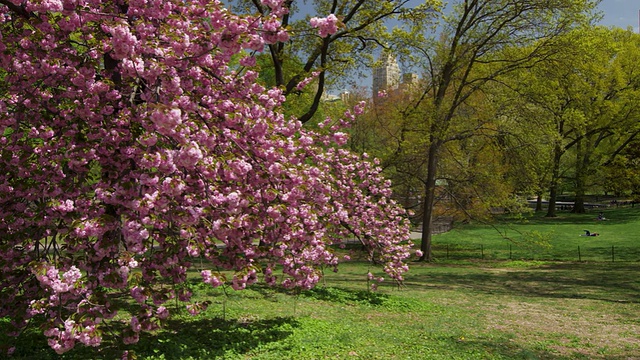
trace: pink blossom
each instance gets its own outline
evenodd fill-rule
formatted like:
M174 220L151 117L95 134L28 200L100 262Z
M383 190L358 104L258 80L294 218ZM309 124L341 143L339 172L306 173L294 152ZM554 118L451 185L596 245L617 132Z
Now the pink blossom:
M276 32L276 38L277 42L285 42L289 41L290 37L289 33L287 31L281 30Z
M137 333L134 333L130 336L125 336L123 339L123 343L126 344L134 344L138 342L139 340L139 333L135 332Z
M134 286L130 291L132 298L141 304L148 298L148 296L144 294L144 288L143 288L139 286Z
M160 319L165 319L169 317L169 311L166 307L162 306L161 306L157 308L156 312L156 316Z
M192 315L196 315L200 313L200 309L195 305L191 304L188 304L186 307L187 311Z
M341 132L337 132L333 134L333 141L338 145L344 145L346 144L348 140L348 135L345 133Z
M29 2L26 8L27 11L46 12L59 12L63 10L63 4L61 0L42 0L44 1L33 2Z
M173 133L180 124L182 124L182 110L175 108L168 111L156 110L151 114L151 118L152 122L156 124L159 132L164 135L169 135Z
M204 157L199 145L195 141L191 141L187 146L182 148L179 153L176 159L176 165L190 169L191 169Z
M318 33L321 37L325 37L334 34L338 31L338 25L339 19L333 14L331 14L325 18L321 18L315 17L311 18L310 21L311 26L318 29Z
M75 207L74 206L74 201L70 199L68 199L63 202L60 203L60 205L54 207L54 211L55 210L66 213L69 212L73 211Z
M130 31L129 27L122 25L118 25L108 30L112 36L113 55L111 56L115 59L123 59L130 56L134 52L134 48L138 41L136 37Z
M31 12L28 18L5 6L7 14L0 22L19 18L23 26L4 26L0 39L0 70L7 85L0 103L0 166L8 171L0 172L0 228L7 251L0 254L1 317L12 318L20 329L34 316L42 317L47 343L58 353L64 353L79 343L99 347L102 332L114 321L130 321L121 335L123 344L137 343L141 332L155 330L171 316L166 301L187 303L188 313L199 314L208 304L193 302L186 282L195 256L214 269L234 270L232 280L210 270L201 271L202 282L215 287L226 283L239 290L261 280L272 286L311 288L321 280L323 267L336 268L342 259L331 248L347 237L356 236L384 276L401 282L411 251L406 213L390 198L392 185L385 180L376 161L344 149L351 124L363 110L363 103L345 112L341 119L326 118L313 130L284 114L285 90L262 85L252 52L264 50L264 44L287 41L290 34L281 25L288 10L284 0L263 0L266 15L238 16L218 1L130 0L125 15L122 7L108 1L43 0L14 3ZM334 14L310 20L322 38L334 34L342 24ZM297 86L302 89L321 73L313 72ZM126 308L134 300L140 311L131 316ZM382 277L372 265L371 280Z
M297 84L296 89L300 91L304 89L308 84L316 78L317 78L320 73L319 71L314 71L316 72L312 72L310 77L305 78L304 80Z
M138 317L134 316L133 316L130 321L130 324L131 328L135 333L139 333L141 329L141 325L139 320Z
M245 56L247 57L243 57L240 61L241 66L252 67L256 65L256 58L252 56Z
M214 276L210 270L203 270L201 273L202 279L203 277L203 282L207 283L213 286L213 287L217 287L223 284L223 283L218 276Z

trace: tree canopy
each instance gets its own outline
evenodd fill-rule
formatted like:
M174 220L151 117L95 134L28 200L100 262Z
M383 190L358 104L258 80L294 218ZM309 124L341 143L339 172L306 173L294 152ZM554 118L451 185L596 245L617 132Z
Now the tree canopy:
M559 49L555 45L557 37L590 20L596 3L591 1L554 0L548 1L494 1L464 0L452 4L451 13L444 17L437 36L425 32L431 26L425 26L423 18L410 16L405 17L405 27L396 31L396 43L398 48L410 48L408 57L424 73L424 82L412 106L428 129L425 143L426 169L421 180L424 190L421 249L423 253L423 260L431 260L431 225L436 197L437 181L442 170L441 155L448 142L463 140L477 134L478 124L469 117L470 102L501 77L521 68L527 68L545 59Z
M0 1L0 77L0 240L0 317L9 316L18 331L34 320L41 322L51 347L61 354L79 343L98 347L105 324L114 319L128 323L122 339L126 343L136 342L140 332L156 329L169 315L168 300L184 301L190 313L196 313L208 305L191 301L187 273L196 259L203 262L202 281L213 286L228 284L239 290L259 280L289 288L310 288L318 282L323 266L336 267L340 259L331 249L348 238L360 240L372 261L381 265L390 277L401 282L411 244L404 210L389 199L390 185L380 174L381 169L366 157L342 149L348 136L342 131L362 109L359 105L337 120L328 119L315 131L302 129L299 121L281 114L286 90L259 85L255 54L290 37L281 25L288 12L283 1L263 1L265 13L239 17L216 1L151 0L147 1ZM329 14L311 22L322 39L337 33L338 20ZM121 301L111 301L115 295L138 303L140 311L133 314L119 313ZM296 87L303 88L311 78L298 80Z
M368 71L373 61L372 54L378 50L389 46L391 35L387 25L410 12L422 12L421 18L432 18L440 10L442 3L438 0L427 0L414 8L409 0L378 1L366 0L340 0L330 1L316 0L303 3L293 0L287 0L282 3L289 9L289 13L283 15L279 25L287 29L289 36L268 45L268 53L263 57L269 60L268 72L272 73L275 86L280 86L289 100L299 103L295 113L302 123L308 122L320 108L322 98L329 85L344 84L355 72ZM273 10L256 0L242 0L235 8L241 13L258 13L266 16ZM308 77L313 77L315 85L310 95L299 97L298 83ZM314 14L328 14L333 31L329 35ZM310 13L301 12L303 7Z

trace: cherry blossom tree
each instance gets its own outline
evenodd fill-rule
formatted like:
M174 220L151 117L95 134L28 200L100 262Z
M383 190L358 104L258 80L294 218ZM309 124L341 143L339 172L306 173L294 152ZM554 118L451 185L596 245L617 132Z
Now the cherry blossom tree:
M103 326L115 317L128 319L123 342L136 343L140 332L157 329L170 314L166 301L181 300L192 314L207 306L193 301L185 279L194 259L203 259L202 281L215 287L226 283L239 290L262 279L268 284L309 289L320 280L322 266L337 266L340 259L332 249L346 238L361 240L370 258L392 278L401 282L411 246L404 211L390 199L390 185L375 162L341 148L348 138L342 131L363 108L359 105L337 120L326 119L320 131L303 130L298 119L286 119L279 110L285 96L279 88L267 89L258 83L254 55L268 45L288 38L279 21L288 11L279 0L262 1L271 10L260 16L236 16L216 0L0 0L0 241L0 317L10 317L17 333L33 319L42 324L50 346L61 354L78 344L100 346ZM330 15L312 20L321 37L336 31L336 19ZM125 296L139 304L139 313L124 314L112 296Z

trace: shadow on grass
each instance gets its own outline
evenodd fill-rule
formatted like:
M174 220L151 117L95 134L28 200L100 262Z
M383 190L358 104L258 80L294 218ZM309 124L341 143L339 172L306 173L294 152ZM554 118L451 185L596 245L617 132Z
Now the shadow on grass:
M220 358L230 354L244 354L269 343L281 341L292 334L294 328L298 326L297 320L290 318L278 318L252 321L232 320L225 320L213 318L187 322L179 319L170 321L165 331L156 335L147 335L148 339L142 339L137 348L133 348L137 355L142 357L163 354L165 359L202 358L200 359Z
M542 344L534 344L530 347L522 347L517 345L509 339L504 337L497 339L477 339L471 340L451 337L438 339L440 343L445 342L448 344L447 348L451 349L451 353L459 354L460 358L466 358L470 359L479 358L487 358L486 353L494 354L501 356L496 358L502 358L518 360L546 359L549 360L589 360L594 357L569 349L560 353L558 350L551 350L545 349L546 346ZM618 356L607 356L606 359L611 360L624 360L633 359L627 355L620 355Z
M490 340L479 339L475 340L466 339L462 337L443 337L435 339L442 344L446 344L446 348L450 350L450 352L458 354L463 358L471 358L476 357L481 358L487 351L511 359L569 359L555 356L546 351L525 349L519 346L505 338Z
M292 334L295 328L299 326L298 321L292 318L277 318L262 320L224 320L219 318L197 319L193 320L189 319L169 320L163 330L153 334L142 333L138 344L125 346L127 350L133 353L139 358L160 357L167 360L176 359L209 359L222 358L234 354L240 355L249 353L253 350L270 343L282 341ZM21 336L16 345L16 352L10 359L37 359L41 360L52 359L117 359L121 358L125 349L121 343L121 339L106 339L104 346L100 349L88 348L79 344L74 349L60 356L47 346L47 342L41 332L30 331Z
M617 302L640 303L640 282L635 275L640 271L640 264L636 263L613 264L591 263L558 263L529 268L500 269L469 267L439 265L430 267L438 271L429 271L427 265L416 271L421 265L414 265L413 271L405 276L405 285L410 286L424 286L442 289L463 289L491 294L556 298L574 298L598 300L610 302Z

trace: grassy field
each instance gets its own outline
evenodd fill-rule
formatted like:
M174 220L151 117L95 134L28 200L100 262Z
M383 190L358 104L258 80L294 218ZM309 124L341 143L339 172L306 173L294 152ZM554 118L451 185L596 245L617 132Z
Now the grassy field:
M168 322L165 330L143 336L138 344L130 348L141 359L575 359L640 359L640 261L596 261L502 260L439 260L431 264L413 263L403 287L399 288L390 283L383 283L377 292L367 292L366 276L368 264L356 261L341 264L339 272L327 274L322 285L311 291L292 293L260 286L241 291L214 289L194 282L193 289L197 299L213 302L207 311L196 317L184 315ZM587 216L569 214L554 220L535 218L514 225L521 233L540 229L540 233L553 232L549 253L590 240L577 236L586 223L602 234L597 240L608 239L617 240L615 246L634 245L625 235L636 237L634 230L640 223L634 211L626 209L607 214L611 222L592 224ZM19 337L14 359L118 359L124 350L117 345L107 346L99 350L78 347L60 358L49 349L43 336L32 330ZM474 224L468 229L470 236L461 228L449 234L436 236L433 241L477 242L479 235L487 245L505 240ZM0 338L5 345L9 341L5 336Z
M601 210L607 221L596 221L598 210L585 214L573 214L561 211L557 218L546 218L541 214L535 214L521 219L505 218L500 222L490 226L483 224L472 224L454 227L452 231L434 236L433 242L434 257L438 260L478 258L508 260L522 259L531 260L588 261L640 261L640 207ZM601 234L596 237L581 236L585 230Z

